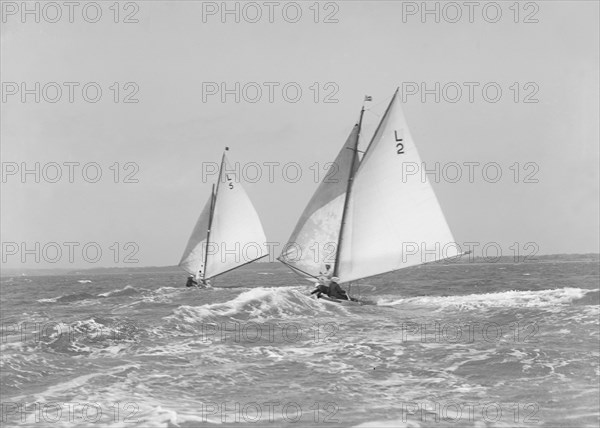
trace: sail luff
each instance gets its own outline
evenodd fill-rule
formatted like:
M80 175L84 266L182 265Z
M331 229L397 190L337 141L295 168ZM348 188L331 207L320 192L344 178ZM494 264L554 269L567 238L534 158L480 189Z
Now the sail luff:
M364 106L363 104L357 126L358 127L353 148L353 154L351 163L350 172L348 177L346 191L343 208L339 234L338 235L338 240L336 248L336 254L334 266L333 276L338 276L339 270L339 264L338 262L340 258L343 235L346 219L346 214L348 206L350 191L351 193L352 182L354 175L356 162L358 158L358 145L360 137L360 134L364 112Z

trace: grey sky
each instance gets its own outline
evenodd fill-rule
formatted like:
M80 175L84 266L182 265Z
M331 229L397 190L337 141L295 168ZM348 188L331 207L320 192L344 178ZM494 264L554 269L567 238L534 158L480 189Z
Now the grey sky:
M404 111L423 160L429 166L458 162L468 172L464 162L498 163L504 176L496 183L486 181L477 167L472 184L465 175L456 183L432 183L458 242L499 242L504 255L512 255L511 244L537 243L540 254L598 252L599 64L598 2L537 2L536 23L514 23L513 2L500 2L503 15L497 23L488 23L476 8L473 24L465 17L457 23L422 21L419 15L402 17L402 2L337 2L336 23L314 23L313 2L301 3L303 15L297 24L286 22L276 8L273 24L265 17L257 23L222 21L219 15L202 17L202 2L139 2L138 23L113 23L112 2L103 3L103 18L95 24L85 22L76 11L75 22L21 22L20 14L2 17L2 82L59 83L65 89L59 102L33 102L33 94L23 104L18 93L2 101L2 163L27 163L98 162L104 176L96 183L86 183L77 167L73 183L68 182L64 165L59 183L35 182L33 177L7 176L2 185L2 242L33 243L98 242L104 251L103 259L94 265L115 266L111 244L133 242L139 246L137 266L176 264L214 181L202 182L202 162L218 162L225 144L231 147L231 162L278 162L273 183L269 183L266 166L259 182L244 184L260 215L269 240L284 243L316 186L313 165L332 161L357 118L365 93L373 96L372 111L365 115L367 137L396 87L406 82L426 83L429 88L455 81L464 91L458 103L405 94ZM223 104L218 94L202 99L203 82L258 83L264 91L256 104L228 96ZM97 103L86 102L76 88L74 103L68 103L65 82L98 82L104 93ZM77 254L72 265L65 256L55 264L12 256L2 266L93 267ZM111 165L119 161L123 182L126 161L139 165L138 183L114 183ZM303 177L296 184L283 179L282 166L292 161L302 166ZM298 103L284 101L280 87L294 81L304 90ZM495 104L482 98L481 86L494 81L504 92ZM122 103L128 81L138 85L137 103ZM272 103L268 101L266 82L280 82ZM465 82L479 82L471 104ZM113 103L114 91L108 88L115 82L120 82L119 103ZM536 183L523 183L525 176L537 168ZM537 86L536 103L522 102ZM319 20L334 10L321 3ZM519 183L513 181L515 161L520 164ZM333 104L322 101L337 86ZM519 82L519 103L514 98L513 82ZM314 98L313 82L319 82L319 101ZM520 22L532 10L520 10ZM117 264L122 265L125 250L121 249ZM120 20L130 11L121 10Z

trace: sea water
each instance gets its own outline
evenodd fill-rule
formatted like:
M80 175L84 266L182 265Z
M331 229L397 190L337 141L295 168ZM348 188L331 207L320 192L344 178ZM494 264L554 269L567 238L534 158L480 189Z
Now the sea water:
M520 263L433 263L353 283L350 293L370 304L342 305L309 297L312 286L280 264L254 263L218 278L211 290L187 289L183 272L82 273L58 276L18 276L2 278L2 426L105 427L290 426L428 427L443 426L503 427L522 426L568 427L599 426L599 273L598 256L576 260L559 257Z

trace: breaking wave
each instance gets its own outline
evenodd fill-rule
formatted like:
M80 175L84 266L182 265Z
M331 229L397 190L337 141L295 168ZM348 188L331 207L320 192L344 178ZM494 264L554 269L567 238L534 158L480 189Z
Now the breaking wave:
M414 305L434 306L442 309L449 308L470 309L492 307L550 307L567 304L582 298L588 293L595 290L567 287L558 289L531 291L509 291L493 293L462 295L464 296L423 296L391 300L383 298L378 301L378 306Z
M128 284L125 288L121 289L114 290L107 292L99 294L98 297L115 297L136 295L139 294L140 290Z
M330 316L336 314L350 314L344 307L338 304L314 299L306 295L306 292L295 288L261 288L248 289L231 300L221 303L215 303L198 306L190 306L186 305L180 306L166 319L173 319L187 324L191 324L206 321L211 321L221 318L230 318L238 320L262 320L272 318L285 318L305 316L312 316L323 314Z

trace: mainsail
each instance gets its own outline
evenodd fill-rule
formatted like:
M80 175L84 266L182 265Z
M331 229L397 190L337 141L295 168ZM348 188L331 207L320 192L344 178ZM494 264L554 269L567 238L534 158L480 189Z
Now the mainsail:
M360 167L353 178L348 197L348 201L336 272L343 283L411 266L459 255L461 251L456 244L434 192L426 177L406 177L405 165L422 165L421 160L403 114L396 91L361 161Z
M306 207L278 259L287 265L300 272L316 277L323 268L324 263L333 265L337 256L337 248L347 188L348 179L356 170L358 166L358 160L355 155L358 143L360 125L356 123L349 136Z
M266 247L266 237L258 215L248 196L240 183L235 180L225 154L223 154L217 185L202 212L190 237L179 266L192 274L197 274L201 269L203 279L209 279L268 255Z
M279 260L296 270L316 277L326 263L334 265L334 275L340 278L340 282L348 282L419 264L456 256L460 254L432 187L425 177L420 176L407 180L406 165L421 167L421 160L403 115L397 89L377 128L363 157L359 163L357 152L363 113L332 166L339 168L340 181L333 183L322 182L303 213Z

